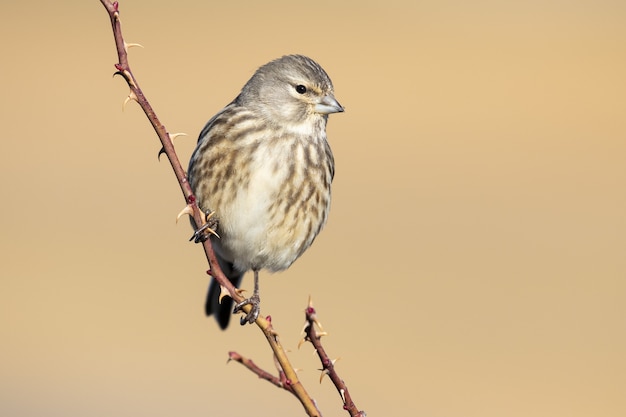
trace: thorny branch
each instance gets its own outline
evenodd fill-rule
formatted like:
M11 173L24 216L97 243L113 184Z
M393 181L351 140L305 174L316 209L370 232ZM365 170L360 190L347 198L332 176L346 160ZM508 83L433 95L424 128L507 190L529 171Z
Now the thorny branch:
M187 205L179 215L187 214L192 217L196 225L205 224L206 216L199 208L194 195L188 182L185 171L179 160L174 148L173 139L180 134L170 134L161 122L147 99L144 95L130 67L128 60L128 48L139 45L126 43L122 35L119 6L118 1L100 0L107 11L111 21L118 58L115 75L121 75L130 87L130 92L124 103L131 101L137 102L152 125L162 144L162 148L159 154L166 154L178 181ZM264 334L272 349L280 370L280 378L276 378L257 367L253 362L233 352L229 353L229 360L236 360L258 375L293 394L299 399L309 416L314 417L321 417L321 414L299 380L294 369L290 363L275 331L272 326L270 317L265 318L260 316L255 322ZM221 270L217 261L210 239L206 239L202 243L210 268L207 273L215 279L236 303L241 302L243 298ZM353 414L352 408L356 409L350 400L351 408L347 407L344 400L344 408L350 412L351 416L364 416L364 413ZM246 306L242 309L247 313L251 306ZM324 369L328 369L321 355ZM333 374L329 372L334 383Z
M313 306L312 302L309 298L309 303L305 311L306 317L306 322L304 330L305 336L304 341L310 342L313 346L323 366L320 382L324 375L328 375L334 384L342 399L344 409L348 411L352 417L365 417L365 411L359 411L352 399L345 382L340 378L335 369L335 360L331 360L327 354L321 343L321 337L328 334L322 330L322 326L317 318L316 310ZM317 326L320 330L319 333L316 329Z
M327 354L321 343L321 337L328 334L322 330L322 326L317 318L317 314L310 297L309 302L305 310L306 322L303 329L304 337L297 346L299 347L306 342L310 342L313 346L323 366L321 370L320 383L325 375L329 376L341 397L343 404L343 408L348 411L351 417L366 417L366 413L358 409L354 403L344 381L340 378L335 369L334 365L337 359L331 360ZM229 361L233 360L240 363L260 378L266 380L276 386L284 389L294 394L290 386L285 380L284 374L279 370L279 376L277 377L259 367L251 360L242 356L236 352L229 352Z

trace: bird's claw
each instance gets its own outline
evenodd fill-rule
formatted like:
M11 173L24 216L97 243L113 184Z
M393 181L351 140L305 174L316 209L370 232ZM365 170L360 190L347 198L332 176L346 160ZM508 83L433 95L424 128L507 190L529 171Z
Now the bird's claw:
M203 242L207 240L211 234L219 238L219 236L215 230L218 223L218 219L212 218L215 212L207 212L205 215L205 222L202 226L197 229L189 240L195 243L199 243Z
M219 237L215 231L210 227L208 223L207 223L196 230L189 240L194 242L195 243L199 243L204 242L208 239L211 234L213 234Z
M260 312L260 299L257 293L251 296L251 297L244 300L236 305L232 313L240 313L245 305L250 305L252 310L244 316L240 318L240 325L250 324L254 323L258 317Z

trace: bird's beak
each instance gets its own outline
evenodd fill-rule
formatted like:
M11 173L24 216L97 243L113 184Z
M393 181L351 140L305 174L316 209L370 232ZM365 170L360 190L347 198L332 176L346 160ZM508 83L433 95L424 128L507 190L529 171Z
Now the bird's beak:
M337 101L332 94L330 94L323 97L315 106L315 112L322 114L328 114L340 112L344 112L344 109Z

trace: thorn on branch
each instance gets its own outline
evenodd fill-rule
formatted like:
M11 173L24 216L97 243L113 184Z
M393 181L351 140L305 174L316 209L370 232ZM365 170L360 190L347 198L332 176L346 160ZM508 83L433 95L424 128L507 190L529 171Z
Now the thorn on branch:
M178 223L178 221L182 216L186 215L193 216L193 209L191 205L187 205L180 211L176 218L176 223Z
M129 49L133 47L137 47L144 48L144 46L138 43L126 43L124 40L124 48L127 53Z
M319 383L321 384L324 376L329 374L327 373L329 373L327 369L325 369L321 371L321 374L319 379Z
M133 101L138 102L138 99L134 91L133 92L132 88L129 94L124 101L122 107L122 111L125 111L125 108L128 102L132 100Z
M133 79L131 72L121 64L119 63L118 63L114 65L117 70L113 75L114 76L119 75L123 77L124 78L131 89L132 90L137 88L136 84Z
M169 138L173 145L175 139L181 136L187 136L187 134L185 133L180 133L170 134L168 133ZM162 146L157 155L158 160L160 160L160 156L165 153L166 153L165 147L163 146Z
M175 139L181 136L187 136L187 134L182 132L178 132L180 133L169 134L168 132L169 137L172 142L173 143Z

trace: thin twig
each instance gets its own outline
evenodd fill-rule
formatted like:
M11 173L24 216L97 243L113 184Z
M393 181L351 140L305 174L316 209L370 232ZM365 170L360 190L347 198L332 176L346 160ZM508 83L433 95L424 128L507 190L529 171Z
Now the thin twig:
M263 379L269 382L279 388L281 388L290 393L296 396L292 386L286 377L284 372L279 368L279 377L273 375L269 372L264 370L257 365L250 359L243 356L236 352L233 351L229 352L229 357L228 361L234 361L241 364L261 379ZM281 367L277 362L277 367Z
M229 352L229 357L228 361L234 361L239 363L255 374L260 378L265 380L271 383L277 387L285 390L295 395L292 389L290 384L286 383L286 378L284 377L284 373L280 373L281 377L277 377L273 375L269 372L264 370L257 365L250 359L243 356L236 352L233 351Z
M184 211L192 216L196 225L204 225L205 215L198 207L196 199L187 180L186 174L176 154L172 141L172 137L158 118L142 91L129 66L127 51L129 45L124 40L121 28L119 5L118 1L100 0L107 11L111 21L118 57L118 63L114 66L118 72L114 73L123 77L130 88L130 93L127 100L137 101L152 125L162 144L162 152L166 154L174 171L187 205ZM269 320L259 316L256 322L268 341L278 362L285 373L286 381L300 401L308 414L313 417L321 416L314 403L300 382L288 359L285 351L279 341L277 334L273 329ZM236 289L223 273L219 267L211 242L208 238L202 243L210 266L210 274L220 285L226 289L235 302L240 303L243 299ZM243 311L249 313L251 306L244 306Z
M305 311L306 319L306 324L304 329L305 337L304 341L310 342L313 346L322 364L322 377L327 374L335 386L341 397L343 402L343 408L348 411L351 417L365 417L365 412L358 409L354 403L344 381L340 378L335 369L335 360L331 360L321 343L321 337L326 335L317 317L316 311L312 303L311 298ZM316 325L320 329L319 333L316 329Z

